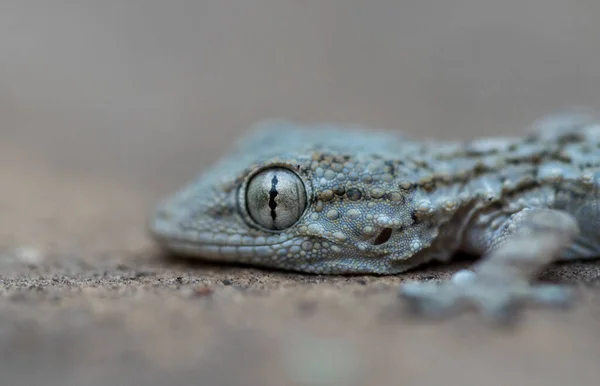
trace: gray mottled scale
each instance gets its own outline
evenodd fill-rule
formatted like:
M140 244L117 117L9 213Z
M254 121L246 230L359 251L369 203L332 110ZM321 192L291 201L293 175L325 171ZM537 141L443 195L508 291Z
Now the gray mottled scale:
M541 156L541 154L548 150L547 148L540 148L540 146L535 143L522 143L506 152L505 156L507 161L512 161L525 160L529 161Z
M598 200L600 153L600 126L566 117L537 123L533 134L526 138L487 138L471 141L416 141L396 132L369 130L356 126L306 125L280 120L272 120L252 127L253 133L236 144L231 153L160 205L151 225L152 233L168 249L202 257L233 261L251 261L260 265L323 273L396 273L424 262L444 248L443 242L435 239L442 233L449 239L453 229L446 229L447 224L458 224L451 250L462 236L462 225L489 209L503 208L507 213L529 207L560 207L572 212L584 231L583 236L589 245L581 243L579 250L588 252L597 250L597 243L590 241L600 215L594 203Z
M580 165L584 167L589 166L600 167L600 149L595 146L586 145L578 143L574 144L569 144L564 147L561 152L561 156L567 158L572 164L576 165Z
M541 181L551 183L557 183L562 181L567 180L573 181L579 178L579 173L571 164L567 164L563 162L553 161L549 161L539 166L537 172L537 178Z
M469 193L469 196L477 196L489 201L493 201L501 199L502 194L503 185L500 178L490 178L487 176L481 176L473 179L467 182L466 187Z
M467 152L473 155L480 155L478 156L500 153L506 154L512 146L520 141L518 138L505 138L489 137L487 138L482 138L476 139L470 142L466 147Z

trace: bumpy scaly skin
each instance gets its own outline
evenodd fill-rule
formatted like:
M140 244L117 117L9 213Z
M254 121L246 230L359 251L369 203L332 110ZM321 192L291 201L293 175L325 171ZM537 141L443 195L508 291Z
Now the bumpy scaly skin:
M256 126L252 135L240 142L230 155L159 206L150 227L157 240L171 251L207 259L241 262L296 271L332 274L349 273L395 274L432 260L445 261L460 250L482 255L483 259L472 272L459 272L452 282L436 285L428 283L409 284L401 288L401 295L420 312L440 314L463 305L475 305L492 314L500 314L517 302L531 300L557 304L567 297L560 287L531 287L527 280L548 263L559 259L592 258L600 255L600 126L586 119L566 115L539 121L534 132L524 138L491 138L465 142L417 141L395 133L325 125L304 126L286 121L267 121ZM287 229L269 232L256 224L249 214L246 196L248 182L257 172L274 167L284 167L299 175L307 194L307 205L299 220Z

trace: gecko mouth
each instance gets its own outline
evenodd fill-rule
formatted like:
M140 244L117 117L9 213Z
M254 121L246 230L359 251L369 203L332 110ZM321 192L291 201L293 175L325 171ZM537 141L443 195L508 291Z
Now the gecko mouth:
M149 228L150 233L159 246L164 250L173 254L223 261L247 261L252 262L282 256L282 251L289 252L295 245L297 250L304 240L278 234L268 237L244 237L237 235L216 234L207 232L200 232L196 229L186 229L180 226L174 227L168 219L157 215L152 221Z
M195 241L159 236L155 238L161 247L168 252L180 255L187 256L204 258L209 260L228 261L251 261L254 259L264 259L272 256L276 256L274 249L271 245L249 245L243 246L208 244L199 243Z

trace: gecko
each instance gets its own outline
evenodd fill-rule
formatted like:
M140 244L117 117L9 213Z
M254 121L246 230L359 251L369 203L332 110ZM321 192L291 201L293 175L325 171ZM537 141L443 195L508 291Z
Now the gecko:
M508 319L529 304L564 308L573 302L573 289L566 285L536 283L536 276L552 262L597 259L600 255L600 124L592 116L566 113L539 119L522 137L494 137L466 140L414 139L400 132L371 129L356 125L307 124L281 119L266 120L253 125L248 135L237 142L230 153L159 204L150 221L150 231L161 247L170 252L189 257L315 274L399 274L431 262L447 262L461 252L479 257L470 268L457 271L448 281L404 281L398 290L399 299L418 315L442 317L471 309L497 320Z

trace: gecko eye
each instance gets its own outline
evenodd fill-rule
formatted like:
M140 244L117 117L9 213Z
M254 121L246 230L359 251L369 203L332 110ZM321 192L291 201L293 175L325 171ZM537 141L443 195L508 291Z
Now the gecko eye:
M304 184L298 175L287 169L280 167L275 167L261 171L251 178L248 184L246 194L246 206L249 214L253 221L260 226L269 230L282 230L288 228L298 221L305 210L307 203L307 198Z

